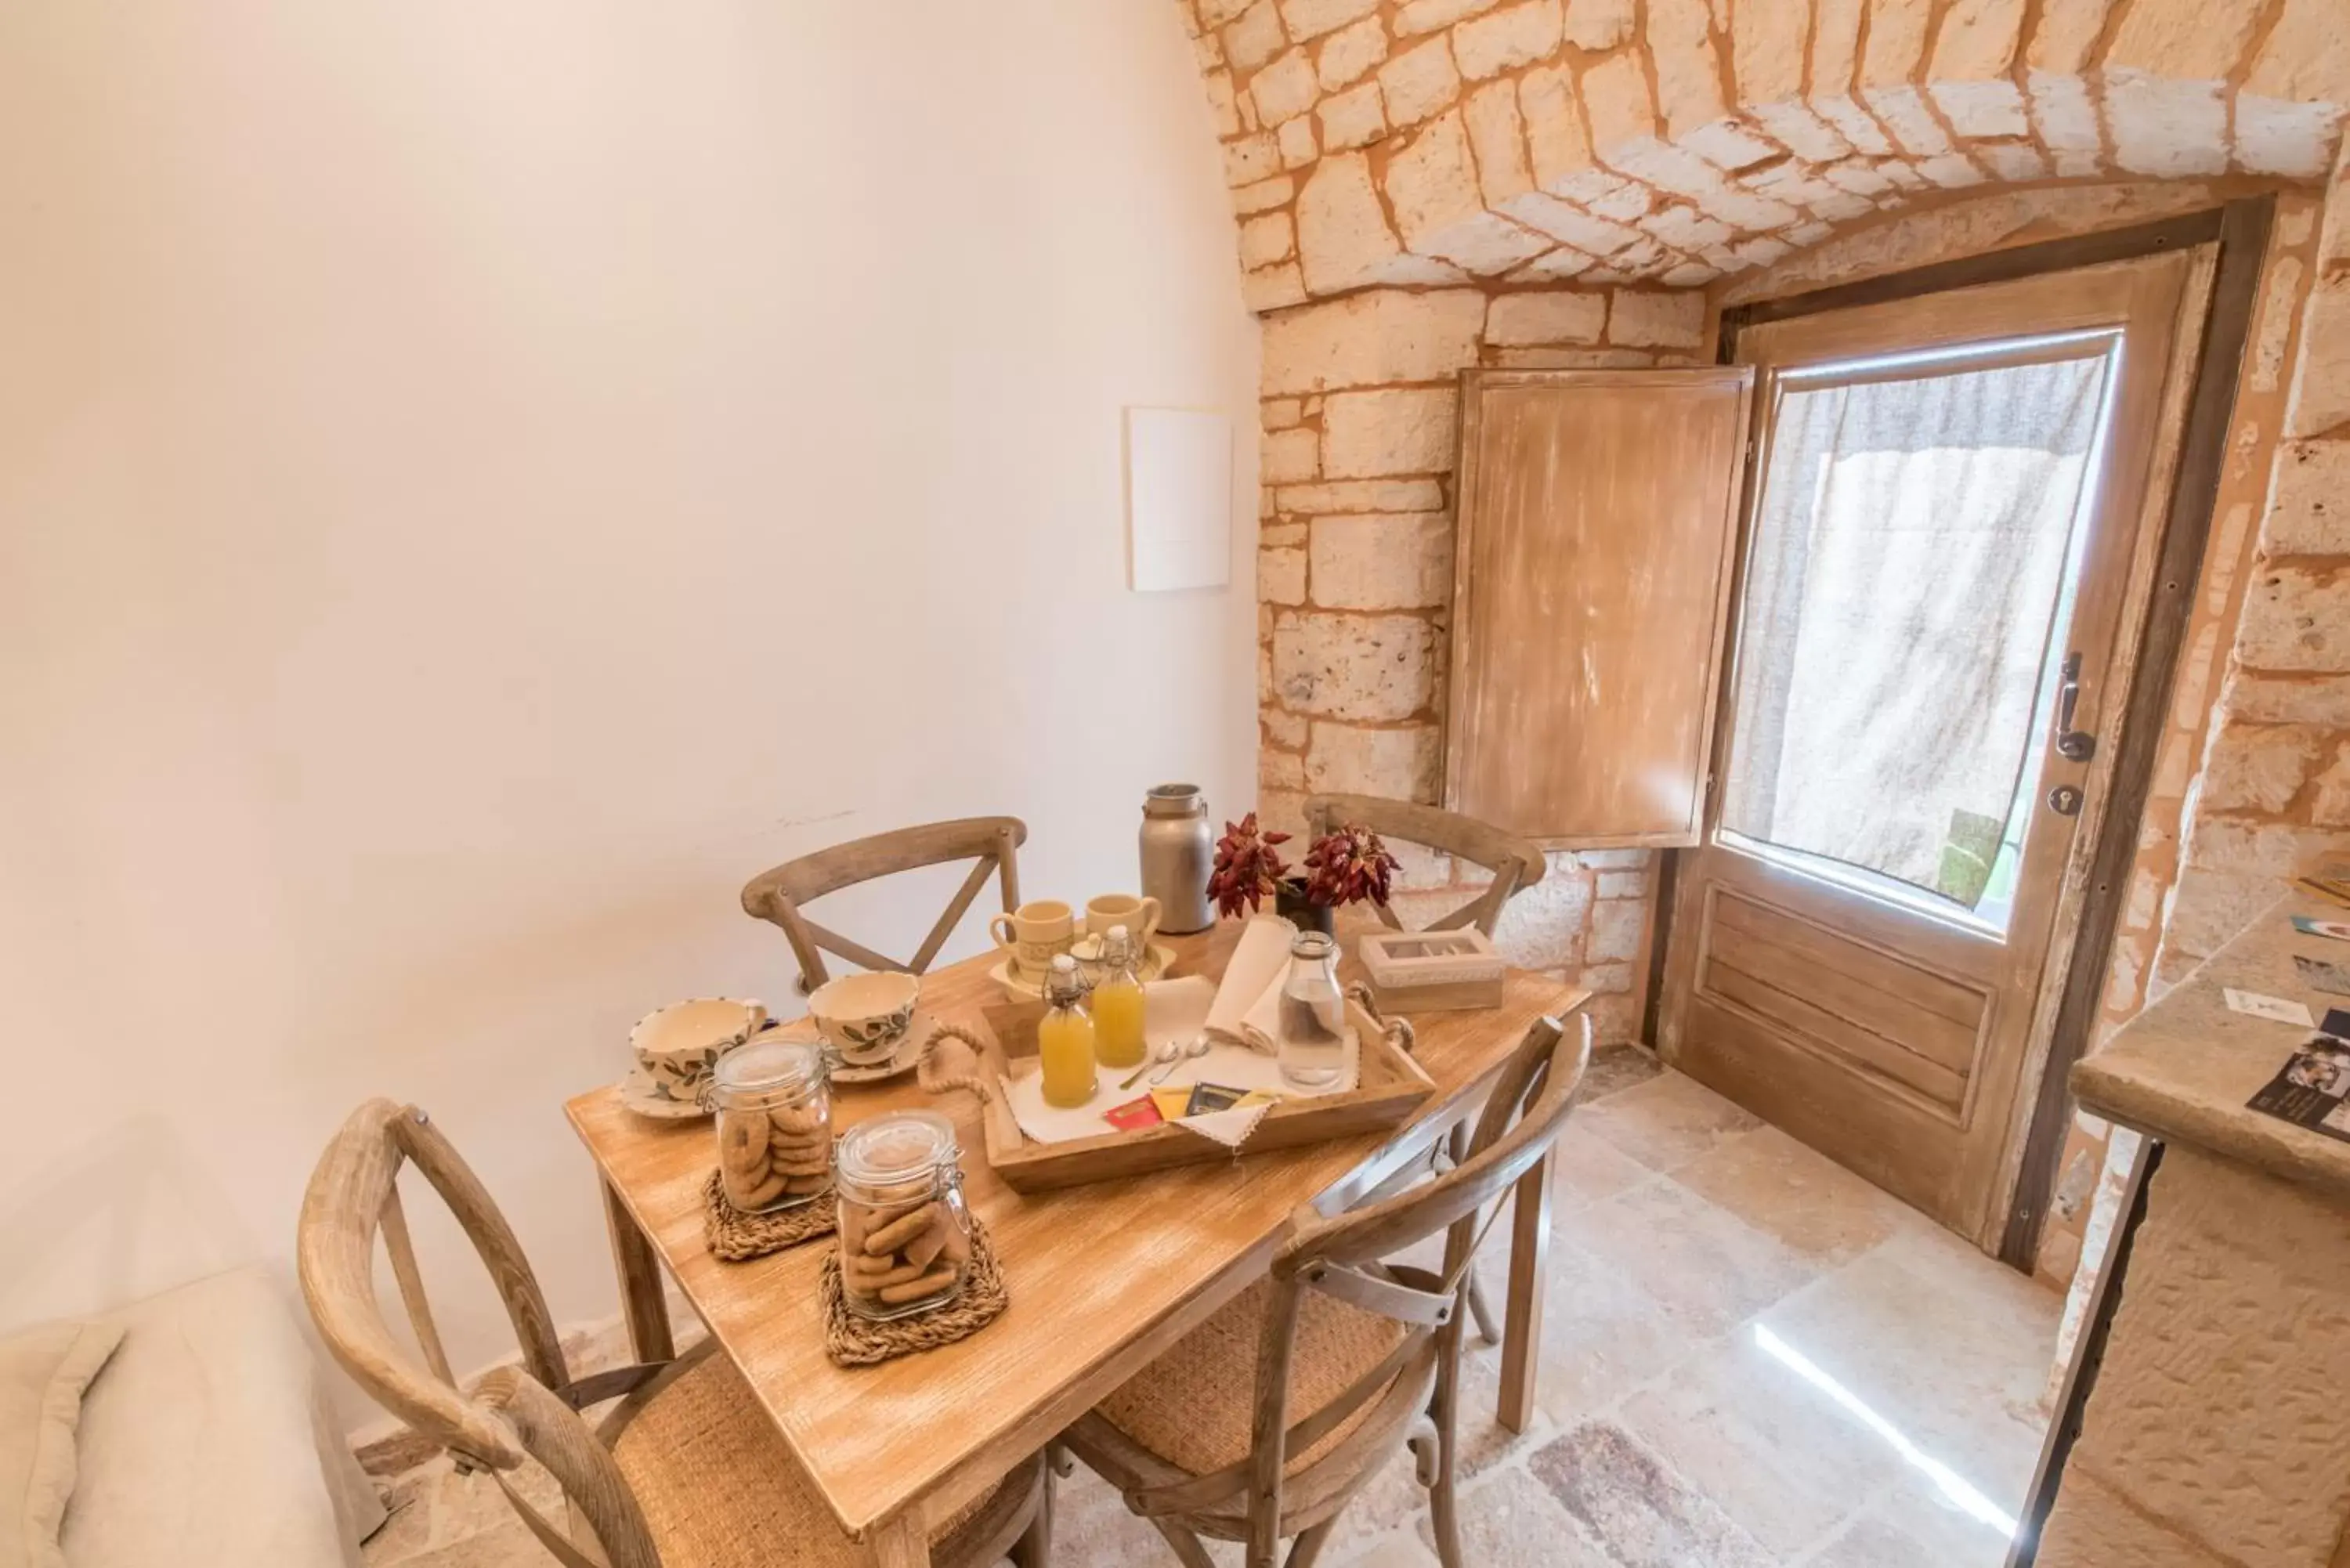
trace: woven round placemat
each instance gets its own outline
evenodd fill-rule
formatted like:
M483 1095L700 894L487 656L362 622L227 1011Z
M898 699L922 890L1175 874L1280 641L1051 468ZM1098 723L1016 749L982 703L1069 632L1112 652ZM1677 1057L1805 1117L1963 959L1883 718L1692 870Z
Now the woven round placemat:
M873 1365L905 1355L943 1346L969 1336L1000 1315L1009 1303L1008 1291L985 1227L973 1219L972 1267L962 1294L945 1305L922 1314L886 1322L870 1321L849 1312L845 1303L837 1250L823 1262L820 1284L827 1354L836 1364L846 1366Z
M743 1262L834 1233L837 1208L829 1187L806 1203L788 1210L767 1213L746 1213L734 1207L724 1194L721 1172L712 1169L704 1188L704 1237L711 1253L723 1261Z

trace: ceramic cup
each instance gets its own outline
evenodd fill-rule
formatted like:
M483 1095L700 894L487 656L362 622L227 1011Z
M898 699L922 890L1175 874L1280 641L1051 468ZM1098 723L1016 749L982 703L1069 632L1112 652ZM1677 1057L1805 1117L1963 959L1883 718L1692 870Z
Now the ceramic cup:
M669 1005L643 1017L630 1032L630 1047L655 1095L684 1104L700 1104L710 1085L712 1069L720 1055L757 1033L766 1022L766 1010L761 1002L728 999L701 999Z
M809 1011L824 1037L843 1062L851 1065L870 1065L889 1060L898 1050L911 1024L920 984L918 976L896 971L877 971L841 976L819 987L808 999Z
M1154 897L1140 897L1126 894L1107 894L1090 898L1086 907L1086 929L1090 935L1106 937L1113 927L1125 926L1139 959L1160 927L1161 902Z
M1077 932L1074 912L1066 902L1046 899L1025 903L1011 915L999 914L991 919L990 929L999 945L1009 951L1015 970L1027 978L1039 979L1048 971L1053 957L1068 951Z

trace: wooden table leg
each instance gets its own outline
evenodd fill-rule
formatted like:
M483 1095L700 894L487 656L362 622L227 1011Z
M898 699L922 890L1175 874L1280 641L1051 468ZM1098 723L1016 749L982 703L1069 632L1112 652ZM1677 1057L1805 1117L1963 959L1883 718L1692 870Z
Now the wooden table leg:
M675 1359L674 1341L668 1312L660 1262L654 1250L616 1190L607 1182L602 1187L608 1227L627 1331L635 1360L639 1363L661 1363Z
M1510 1431L1523 1433L1534 1419L1551 1218L1550 1157L1546 1156L1516 1183L1501 1374L1499 1420Z
M923 1525L920 1508L910 1508L875 1532L869 1544L870 1559L877 1568L928 1568L931 1561L928 1533Z

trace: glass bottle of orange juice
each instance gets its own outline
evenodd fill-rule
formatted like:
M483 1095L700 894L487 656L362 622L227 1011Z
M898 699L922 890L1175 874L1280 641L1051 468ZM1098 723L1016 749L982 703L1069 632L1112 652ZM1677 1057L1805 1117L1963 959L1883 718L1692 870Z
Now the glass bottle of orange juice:
M1067 1109L1084 1105L1093 1097L1097 1087L1096 1027L1086 1007L1084 983L1073 958L1065 953L1053 957L1043 989L1050 1010L1037 1026L1043 1098L1052 1106Z
M1095 1030L1097 1056L1100 1065L1115 1069L1139 1066L1145 1055L1145 995L1138 972L1131 940L1125 926L1113 926L1107 935L1104 949L1105 974L1091 992L1090 1007Z

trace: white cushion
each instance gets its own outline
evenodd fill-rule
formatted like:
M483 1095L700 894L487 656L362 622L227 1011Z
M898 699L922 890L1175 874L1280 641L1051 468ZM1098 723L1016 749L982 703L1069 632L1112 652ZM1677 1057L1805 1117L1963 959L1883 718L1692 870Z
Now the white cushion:
M248 1269L217 1276L149 1300L109 1319L124 1329L121 1347L86 1397L79 1444L80 1478L66 1516L62 1542L68 1568L358 1568L358 1538L381 1522L382 1510L331 1421L316 1357L266 1274Z
M33 1328L0 1343L0 1568L62 1568L58 1533L77 1481L76 1428L81 1417L86 1389L117 1347L121 1330L103 1324L61 1323Z

